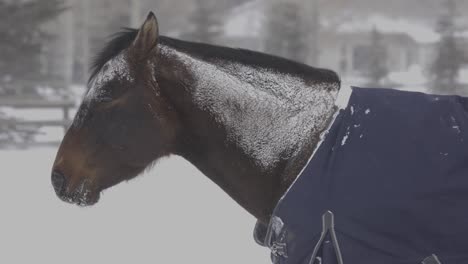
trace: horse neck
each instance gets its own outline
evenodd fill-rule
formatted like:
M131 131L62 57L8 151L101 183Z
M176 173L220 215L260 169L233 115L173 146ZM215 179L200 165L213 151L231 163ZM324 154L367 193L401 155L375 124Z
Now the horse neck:
M322 115L324 110L333 108L334 96L323 87L310 88L300 77L280 73L267 68L255 68L235 62L219 59L208 59L167 46L161 45L157 72L161 88L180 114L184 130L177 153L187 159L218 185L243 207L261 221L267 222L278 200L305 164L312 151L320 133L327 121Z

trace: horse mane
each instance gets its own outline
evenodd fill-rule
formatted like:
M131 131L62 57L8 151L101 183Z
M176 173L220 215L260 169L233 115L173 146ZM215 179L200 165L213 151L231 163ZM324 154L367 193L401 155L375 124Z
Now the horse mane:
M130 46L134 39L135 39L138 32L137 30L129 28L125 28L120 32L114 34L110 36L110 40L108 42L104 47L94 58L91 65L91 74L89 79L88 84L94 79L102 67L110 60L116 56L122 51Z
M192 42L170 38L171 37L160 36L159 41L162 44L198 57L209 60L226 60L256 67L273 69L279 72L296 75L300 75L308 79L319 82L334 83L340 83L340 79L336 73L330 70L316 68L294 61L276 56L250 50L225 47L208 44ZM130 46L133 41L137 36L138 30L129 28L125 28L121 32L111 35L111 39L97 55L94 59L91 68L91 74L88 83L92 81L104 65L122 51Z

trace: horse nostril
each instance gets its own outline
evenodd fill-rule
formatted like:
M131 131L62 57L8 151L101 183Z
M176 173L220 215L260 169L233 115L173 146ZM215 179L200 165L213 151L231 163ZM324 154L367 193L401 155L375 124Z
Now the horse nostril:
M65 179L64 175L56 171L53 171L52 176L52 184L57 194L61 194L65 185Z

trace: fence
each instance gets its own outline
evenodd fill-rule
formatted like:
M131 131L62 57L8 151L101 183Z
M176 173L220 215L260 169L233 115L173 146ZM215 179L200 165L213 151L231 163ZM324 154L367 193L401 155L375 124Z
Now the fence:
M17 119L13 118L2 120L0 122L3 128L14 130L20 133L22 143L30 145L39 142L34 142L34 135L40 128L47 127L62 127L66 131L71 123L70 111L77 106L74 101L70 100L53 101L44 99L1 98L0 99L0 107L7 107L24 110L25 109L57 109L63 112L62 118L58 119L27 120L23 119ZM50 143L58 143L56 142L47 142Z

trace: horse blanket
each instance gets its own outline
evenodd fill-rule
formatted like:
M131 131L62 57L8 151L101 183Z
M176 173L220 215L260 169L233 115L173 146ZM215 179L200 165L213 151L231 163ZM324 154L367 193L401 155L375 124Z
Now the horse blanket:
M306 166L277 206L269 226L266 243L271 248L273 261L280 264L302 264L306 263L341 264L455 264L468 263L468 99L457 96L439 96L385 89L371 89L353 88L348 107L339 112Z

